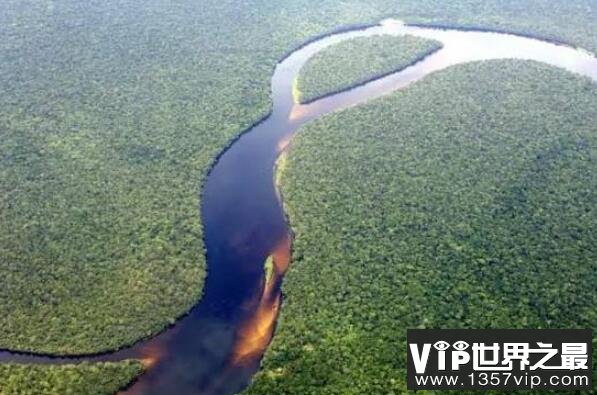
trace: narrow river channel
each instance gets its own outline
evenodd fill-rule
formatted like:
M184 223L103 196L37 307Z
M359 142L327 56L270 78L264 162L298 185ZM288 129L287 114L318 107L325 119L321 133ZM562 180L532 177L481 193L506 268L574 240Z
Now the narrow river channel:
M405 87L436 71L458 64L475 61L510 58L540 61L597 80L597 58L585 51L536 39L501 33L441 29L404 25L393 19L372 27L329 35L295 50L277 65L271 82L273 109L269 117L246 132L225 151L213 168L203 189L201 213L205 232L208 272L202 301L171 328L150 339L114 353L80 358L56 358L0 351L0 362L45 363L74 363L80 361L114 361L129 358L144 359L149 369L123 395L161 395L234 394L247 386L256 371L272 336L281 303L281 284L283 275L290 262L291 239L289 229L274 183L274 170L276 159L298 129L304 124L332 112L360 104ZM349 90L323 98L306 105L296 104L292 92L293 83L301 68L310 57L327 47L348 39L379 34L407 34L441 41L443 48L406 69ZM274 256L274 269L271 279L265 282L264 263L268 256Z

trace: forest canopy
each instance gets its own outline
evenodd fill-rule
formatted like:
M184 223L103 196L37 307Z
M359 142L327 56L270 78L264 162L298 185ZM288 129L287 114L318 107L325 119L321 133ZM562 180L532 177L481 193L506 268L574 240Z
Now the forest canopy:
M534 62L504 60L459 65L435 74L385 98L317 120L300 130L291 145L280 180L286 208L295 236L292 263L283 283L284 303L272 345L266 353L264 364L248 394L378 394L406 392L406 328L589 328L597 326L595 285L597 281L597 174L597 85L588 79Z
M141 363L133 361L125 361L116 363L82 363L78 365L64 365L60 366L36 365L0 364L0 395L111 395L127 385L138 375L143 371Z
M297 80L298 102L307 103L327 95L338 92L400 70L419 61L442 47L440 42L408 35L396 36L385 35L355 38L332 46L319 52L308 61L302 69Z
M167 0L109 0L100 2L9 0L0 2L0 91L0 160L0 282L0 348L64 354L93 353L117 348L158 332L190 308L200 298L206 269L199 212L199 193L212 162L234 137L269 111L270 76L276 63L290 50L313 36L348 25L376 22L391 15L409 22L501 29L566 41L597 52L597 35L593 34L597 19L590 0L555 2L544 0L436 1L357 0L289 1L178 1L175 7Z
M512 31L572 43L597 53L595 0L556 2L549 0L426 1L403 0L297 0L281 2L254 0L181 0L174 3L168 0L41 1L33 0L2 0L0 8L0 134L0 349L59 354L83 354L114 350L158 333L188 311L201 297L206 270L200 213L202 185L216 157L231 141L270 110L270 79L276 63L289 51L314 36L353 24L374 23L391 15L407 22ZM68 375L61 367L51 373ZM7 380L4 374L0 378L0 386Z

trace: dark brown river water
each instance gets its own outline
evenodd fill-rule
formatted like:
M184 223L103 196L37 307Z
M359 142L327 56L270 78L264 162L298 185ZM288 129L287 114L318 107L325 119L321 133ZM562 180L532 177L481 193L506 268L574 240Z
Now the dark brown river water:
M281 284L283 275L290 262L291 239L287 222L273 180L276 159L301 125L330 113L366 102L405 87L436 71L458 64L475 61L510 58L540 61L597 80L597 58L583 50L529 38L499 33L439 29L402 25L399 21L386 20L379 25L364 29L333 34L312 42L294 51L277 65L272 80L273 110L269 117L246 132L225 151L213 168L203 189L201 213L205 232L208 272L202 301L171 328L150 339L114 353L80 358L55 358L0 351L0 362L45 363L74 363L82 360L95 361L115 361L130 358L143 359L149 369L129 389L120 393L130 395L193 395L202 394L225 395L239 392L248 385L252 376L259 368L261 358L271 339L281 302ZM411 67L352 89L317 100L307 105L296 104L292 92L293 83L301 68L310 57L327 47L348 39L379 34L406 34L439 40L444 47ZM265 280L264 263L268 256L274 256L274 270L270 281Z

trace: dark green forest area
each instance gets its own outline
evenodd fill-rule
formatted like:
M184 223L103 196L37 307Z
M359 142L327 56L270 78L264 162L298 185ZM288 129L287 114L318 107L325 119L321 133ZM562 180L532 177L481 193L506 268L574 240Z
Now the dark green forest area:
M199 212L199 191L214 159L236 135L270 111L270 80L274 65L284 54L309 38L345 25L375 22L389 15L412 22L510 30L569 42L597 52L595 1L583 0L555 3L547 0L433 1L307 1L151 0L3 0L0 5L0 225L0 349L62 354L94 353L118 348L161 331L200 299L206 269ZM30 374L60 374L60 367L35 367ZM17 370L11 369L0 378L0 388Z
M136 376L142 372L142 367L140 363L132 361L125 361L117 363L100 363L92 364L84 363L77 365L54 366L50 367L44 366L30 366L11 364L0 364L0 395L111 395L129 383Z
M597 324L595 285L597 281L597 86L591 81L538 63L506 60L462 65L434 74L404 90L363 106L331 115L306 126L294 139L280 177L285 204L295 236L292 264L284 282L284 303L274 340L267 352L264 365L248 394L385 394L406 392L406 328L594 328Z
M356 38L337 44L318 53L307 62L301 71L296 84L297 98L300 103L307 103L327 95L335 93L397 71L417 62L442 47L440 42L407 35L401 36L377 36Z
M595 35L587 34L595 20L582 1L553 6L550 2L525 3L526 15L517 17L521 2L454 2L439 8L437 2L347 2L325 1L307 8L308 0L278 4L264 1L171 2L161 1L92 1L84 3L68 1L9 1L2 4L0 36L2 101L0 106L1 150L2 226L0 230L1 289L0 323L4 329L0 347L46 352L79 353L111 349L156 332L184 312L199 298L205 267L202 248L198 193L212 160L234 136L269 110L269 81L275 62L286 52L311 36L346 24L370 22L392 13L406 20L464 25L480 24L558 37L591 48L597 48ZM572 14L576 24L565 23Z

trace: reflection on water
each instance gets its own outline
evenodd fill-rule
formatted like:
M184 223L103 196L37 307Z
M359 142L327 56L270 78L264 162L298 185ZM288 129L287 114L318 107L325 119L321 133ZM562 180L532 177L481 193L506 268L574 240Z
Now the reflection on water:
M286 235L275 247L270 257L273 263L271 278L264 278L264 282L263 291L254 308L253 313L246 321L242 323L238 331L237 340L232 353L232 357L230 363L233 366L244 365L254 365L259 362L272 337L276 319L279 311L281 300L281 282L290 262L290 257L291 239L290 235Z
M280 153L281 153L286 150L286 149L290 143L290 142L292 138L292 134L289 134L281 139L280 140L277 145L277 152Z
M587 76L597 81L597 59L587 52L559 45L507 34L436 29L408 26L394 20L386 20L380 25L366 29L335 34L309 44L294 52L278 64L272 79L273 112L266 120L253 128L230 147L213 168L204 187L201 210L207 252L208 274L201 302L171 328L151 339L124 350L110 354L83 358L92 361L111 361L133 358L143 359L149 369L130 389L121 393L128 395L162 395L231 394L242 390L259 367L260 359L271 338L281 301L280 285L290 262L290 237L284 214L273 180L273 169L277 157L287 146L294 132L304 123L334 111L357 105L407 86L431 73L459 63L483 60L511 58L536 60ZM347 91L330 96L305 105L294 104L293 84L301 68L309 58L326 47L351 38L380 34L408 34L441 41L444 47L420 62L399 72ZM77 358L54 359L0 351L0 361L47 363L71 363L81 360ZM271 255L274 263L273 277L264 283L263 262Z

